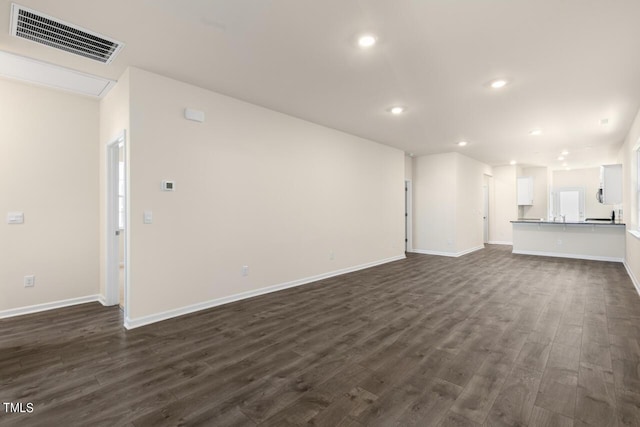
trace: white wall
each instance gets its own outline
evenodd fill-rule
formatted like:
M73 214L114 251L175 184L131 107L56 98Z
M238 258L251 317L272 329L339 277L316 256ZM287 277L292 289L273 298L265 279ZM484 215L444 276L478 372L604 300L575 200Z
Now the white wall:
M130 138L129 107L129 69L120 78L118 82L100 102L100 133L98 146L99 152L100 212L100 295L106 295L106 237L107 231L106 214L107 181L106 183L107 144L115 140L124 131L127 140ZM120 238L121 248L124 249L125 234L121 234ZM125 155L125 159L129 157L129 145L127 141ZM131 171L124 172L128 175Z
M7 311L36 305L98 295L98 175L96 170L98 159L98 101L61 92L0 79L0 116L3 122L0 131L0 249L0 316L11 314ZM25 221L23 225L8 225L4 217L8 211L24 211ZM23 275L36 275L35 288L23 288Z
M547 180L548 174L548 168L544 167L523 167L520 172L521 176L528 176L533 177L534 188L533 191L533 205L529 206L523 206L519 207L519 217L528 218L548 218L548 211L549 189Z
M611 212L615 206L600 204L596 199L595 195L600 185L600 168L596 167L594 168L573 169L569 171L563 170L559 170L553 171L552 186L553 189L564 187L580 187L585 189L585 218L604 218L611 217Z
M638 166L635 151L638 147L640 143L640 111L636 116L618 156L619 160L623 165L623 221L627 224L626 230L638 230L640 225L638 219L639 214L638 209L638 200L637 193L638 183L637 174ZM628 233L626 235L626 246L625 265L633 279L636 287L640 289L640 238Z
M456 250L456 191L457 187L456 158L455 152L435 155L423 156L414 158L413 181L414 196L413 201L414 214L413 223L413 249L417 252L430 252L454 254Z
M405 180L412 181L413 179L413 157L411 157L407 155L405 155Z
M130 69L130 150L131 236L130 316L134 324L165 311L170 312L266 287L404 256L404 155L402 151L323 127L138 69ZM198 123L182 118L185 106L205 111L206 123ZM162 192L159 185L163 179L176 180L176 192ZM142 225L143 210L153 210L154 224ZM249 276L241 277L242 265L249 265Z
M499 166L492 169L494 186L492 208L493 213L490 217L490 243L512 244L512 224L509 222L518 218L518 211L516 193L516 181L518 174L517 166Z
M455 249L456 253L462 253L476 249L483 248L483 218L484 198L483 187L485 183L485 175L491 175L492 172L489 166L463 155L457 154L457 165L456 218L456 245Z
M457 256L483 246L483 226L482 222L484 174L490 174L491 170L488 166L457 153L441 154L417 157L414 161L414 214L413 247L415 252Z

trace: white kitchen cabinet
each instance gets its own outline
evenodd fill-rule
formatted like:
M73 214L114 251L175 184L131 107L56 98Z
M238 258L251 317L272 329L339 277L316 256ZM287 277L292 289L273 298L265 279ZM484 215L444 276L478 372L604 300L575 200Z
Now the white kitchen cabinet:
M533 205L533 188L534 184L533 181L533 177L529 176L530 177L517 177L517 204L520 206L526 205L527 206Z
M601 166L601 198L600 203L607 205L613 205L622 203L622 164L614 164L612 165L605 165Z

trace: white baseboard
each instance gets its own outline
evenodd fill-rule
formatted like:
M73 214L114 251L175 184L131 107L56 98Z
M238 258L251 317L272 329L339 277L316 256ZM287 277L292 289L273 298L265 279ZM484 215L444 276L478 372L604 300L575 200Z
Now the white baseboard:
M207 301L159 313L132 319L127 317L124 319L124 325L126 329L132 329L180 316L207 309L240 300L299 286L320 280L352 272L407 258L404 254L393 257L342 269L318 275L254 290L240 293L225 297Z
M576 259L592 260L597 261L618 262L623 263L624 259L623 258L596 256L577 254L556 253L552 252L533 251L517 250L512 251L513 254L531 255L539 256L554 257Z
M638 281L630 267L628 265L625 258L623 264L628 274L631 279L634 286L638 294L640 295L640 282Z
M479 246L477 247L471 248L457 253L427 250L417 249L412 250L411 252L420 254L431 255L451 257L459 257L470 253L479 250L484 249L484 246Z
M46 303L23 307L0 311L0 318L5 318L40 312L55 309L81 304L92 302L101 302L102 296L98 295L91 295L88 296Z
M509 241L489 241L488 244L501 245L508 245L512 246L513 244L513 242Z

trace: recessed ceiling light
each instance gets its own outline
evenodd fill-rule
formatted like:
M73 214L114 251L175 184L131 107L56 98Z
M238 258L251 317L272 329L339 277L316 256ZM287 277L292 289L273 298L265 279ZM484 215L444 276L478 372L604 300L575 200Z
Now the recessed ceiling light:
M529 135L536 136L541 135L542 133L541 129L534 129L529 132Z
M361 35L358 39L358 45L363 48L367 48L372 46L376 44L377 40L377 39L374 35L368 34L364 34L366 35Z
M608 118L604 118L600 120L600 124L603 125L608 125L609 121L609 119Z
M570 171L571 169L572 168L566 167L565 170Z
M565 158L563 156L559 156L557 159L560 161L563 161Z
M567 167L568 165L565 161L562 165L562 166Z
M469 143L466 141L461 141L457 143L457 145L462 147L467 145Z
M502 88L507 85L508 82L506 80L502 79L495 79L497 80L493 80L490 84L490 87L494 89L498 89Z
M566 150L563 150L561 153L562 156L566 156L570 153Z
M406 111L406 107L398 106L397 106L390 108L390 110L389 110L392 114L397 115L404 113Z
M510 165L515 165L518 163L514 160L512 160L511 162L510 160Z

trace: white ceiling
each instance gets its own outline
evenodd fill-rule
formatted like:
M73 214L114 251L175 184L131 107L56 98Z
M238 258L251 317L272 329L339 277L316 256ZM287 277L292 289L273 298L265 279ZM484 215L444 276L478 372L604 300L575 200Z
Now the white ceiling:
M457 151L491 165L503 165L514 159L521 164L559 166L558 155L564 149L571 151L566 160L573 169L612 162L640 106L640 0L161 0L21 0L17 3L121 41L127 45L110 66L9 36L10 0L0 0L0 49L116 80L128 66L135 66L385 144L419 155ZM355 36L364 32L375 33L380 42L366 51L356 46ZM486 83L501 76L512 82L501 90L491 90ZM388 113L388 108L398 104L408 107L407 112L397 117ZM534 127L544 130L541 136L528 135ZM462 149L455 144L462 138L470 143ZM599 125L602 118L609 118L609 126Z

